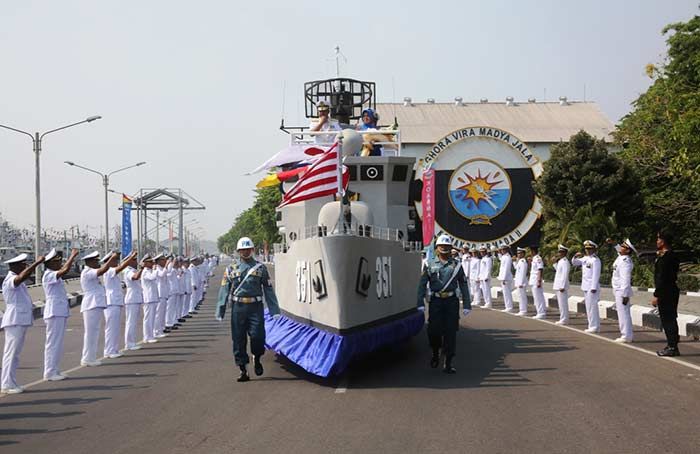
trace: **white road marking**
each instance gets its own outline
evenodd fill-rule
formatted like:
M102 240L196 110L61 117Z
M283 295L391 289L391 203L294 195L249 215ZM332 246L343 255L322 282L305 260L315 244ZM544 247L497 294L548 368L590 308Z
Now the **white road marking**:
M341 379L341 380L338 386L333 393L338 394L343 394L347 392L348 380L347 376L346 376Z

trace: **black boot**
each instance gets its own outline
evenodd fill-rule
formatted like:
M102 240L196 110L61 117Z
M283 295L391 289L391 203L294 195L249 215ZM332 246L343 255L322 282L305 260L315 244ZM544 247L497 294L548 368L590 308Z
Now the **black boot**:
M433 368L437 368L439 364L440 356L439 350L434 350L430 361L430 367Z
M256 375L259 376L263 375L264 371L263 366L260 361L260 357L256 356L254 358L254 370Z
M672 347L668 346L663 349L664 350L657 351L657 355L660 356L667 356L671 357L680 356L680 353L677 347Z
M452 358L448 357L445 362L444 369L443 367L443 372L449 374L454 374L456 373L456 369L452 366Z
M241 365L243 366L239 366L240 370L240 372L239 376L237 380L239 382L246 382L250 380L249 375L248 377L247 369L245 365Z

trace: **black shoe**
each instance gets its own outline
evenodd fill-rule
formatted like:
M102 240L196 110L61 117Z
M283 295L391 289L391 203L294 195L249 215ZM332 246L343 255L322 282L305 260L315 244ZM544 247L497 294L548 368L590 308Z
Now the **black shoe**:
M430 367L433 368L437 368L439 364L439 355L433 354L430 361Z
M175 325L171 327L170 330L170 331L174 331L178 329L179 329L179 325Z
M184 318L179 318L178 321L180 323L182 323L186 322L186 319Z
M192 318L192 317L189 313L182 318L186 319Z
M664 357L666 356L671 357L680 356L680 353L677 347L676 348L668 347L668 346L662 350L658 351L657 350L657 355L660 356Z
M237 382L246 382L250 380L249 376L248 375L247 370L245 366L240 366L240 373L238 379L237 377Z
M457 372L455 368L451 366L453 365L451 363L451 358L447 359L446 358L445 364L443 370L444 373L449 374L454 374Z
M171 332L171 328L167 327L163 329L163 333L169 333Z
M257 357L255 357L254 362L254 370L256 375L259 376L263 375L264 371L263 366L260 362L260 359Z
M188 314L193 315L197 314L199 313L195 310L192 311Z

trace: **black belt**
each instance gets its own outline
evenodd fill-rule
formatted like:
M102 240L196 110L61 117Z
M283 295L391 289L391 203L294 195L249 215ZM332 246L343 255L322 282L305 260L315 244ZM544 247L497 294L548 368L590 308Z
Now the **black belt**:
M262 296L256 296L254 297L234 297L231 299L235 302L239 302L241 303L248 304L258 302L262 302L263 300Z
M436 292L432 294L432 297L440 299L446 299L451 297L455 295L455 291L444 291L442 292Z

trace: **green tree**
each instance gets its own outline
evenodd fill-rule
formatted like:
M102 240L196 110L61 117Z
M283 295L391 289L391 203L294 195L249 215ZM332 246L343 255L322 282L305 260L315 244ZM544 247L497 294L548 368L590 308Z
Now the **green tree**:
M662 33L667 36L668 56L663 65L647 65L647 73L653 81L649 89L633 103L634 110L622 119L616 134L616 139L623 148L621 155L633 165L641 180L641 188L647 207L646 217L654 226L668 228L674 232L683 246L700 251L700 155L700 16L695 16L687 22L671 24L664 28Z
M235 220L230 230L218 238L217 245L220 251L234 252L236 248L236 244L239 238L243 236L247 236L251 238L257 246L261 247L266 243L270 245L276 242L279 242L281 238L276 225L276 213L275 209L279 204L281 200L281 195L277 187L268 187L261 189L256 189L256 195L253 206L243 211Z
M567 141L552 146L550 159L544 163L544 172L533 187L542 201L544 221L543 230L544 238L543 251L547 256L555 250L558 242L577 249L581 247L582 240L589 239L602 243L608 237L616 237L639 230L643 201L639 191L639 181L631 167L608 150L608 145L602 140L596 139L584 131L580 131Z

